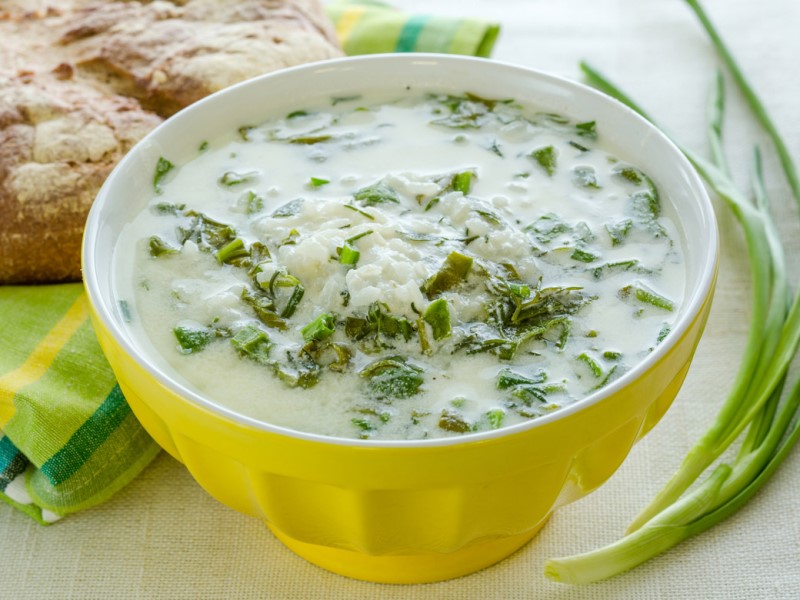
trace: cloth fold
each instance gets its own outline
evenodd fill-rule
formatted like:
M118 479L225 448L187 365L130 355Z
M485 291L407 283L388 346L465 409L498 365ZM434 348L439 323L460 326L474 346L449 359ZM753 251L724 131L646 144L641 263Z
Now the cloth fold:
M86 297L80 283L45 286L0 286L0 498L45 525L65 515L102 503L137 476L160 451L132 414L99 347L90 322ZM341 0L325 6L347 55L389 52L437 52L489 56L499 33L499 25L471 19L453 19L422 15L409 15L374 0Z

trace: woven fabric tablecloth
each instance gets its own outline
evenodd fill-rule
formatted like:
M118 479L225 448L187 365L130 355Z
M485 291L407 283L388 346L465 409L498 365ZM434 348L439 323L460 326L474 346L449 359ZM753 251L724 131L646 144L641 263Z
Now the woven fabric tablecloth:
M3 566L0 570L0 599L123 598L254 598L423 600L432 599L693 599L800 599L800 449L790 456L773 480L738 514L719 526L626 575L588 587L575 588L548 582L542 573L545 558L588 550L618 538L625 526L676 467L686 450L710 422L736 369L746 331L749 306L748 269L741 236L731 216L719 204L722 260L717 294L710 321L683 390L664 419L634 450L619 472L596 493L559 511L533 542L502 563L474 575L445 583L403 587L355 582L320 570L287 551L261 524L219 505L201 490L182 467L166 455L160 456L142 475L110 501L45 529L7 505L0 506ZM578 79L577 60L587 58L623 85L686 144L704 150L704 110L716 58L694 18L681 0L566 0L508 0L448 2L444 0L394 0L401 10L456 16L468 15L501 22L503 29L493 57ZM766 101L796 157L800 157L800 87L797 60L800 55L800 4L794 0L764 0L760 3L705 0L706 7ZM726 139L739 181L746 182L754 129L736 93L731 93ZM800 228L782 178L773 174L768 181L796 282L800 252ZM768 169L775 174L773 155L768 151Z

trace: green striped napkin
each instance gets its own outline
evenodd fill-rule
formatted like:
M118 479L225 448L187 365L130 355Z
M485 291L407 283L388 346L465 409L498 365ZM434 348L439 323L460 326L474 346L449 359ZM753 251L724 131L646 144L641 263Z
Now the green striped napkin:
M41 523L53 522L60 516L103 502L138 474L157 454L158 448L141 427L129 408L101 351L90 323L86 297L80 284L22 287L0 287L0 472L0 498L27 513Z
M400 52L433 52L489 57L500 30L498 24L467 18L457 19L427 15L408 15L378 0L337 0L326 5L326 11L334 23L339 41L347 55Z
M102 354L90 323L86 298L80 283L46 286L0 287L0 499L24 511L42 524L54 522L62 516L101 503L133 479L157 454L159 450L132 414ZM347 55L389 52L437 52L489 56L497 37L500 26L472 19L453 19L405 14L374 0L337 1L326 7Z

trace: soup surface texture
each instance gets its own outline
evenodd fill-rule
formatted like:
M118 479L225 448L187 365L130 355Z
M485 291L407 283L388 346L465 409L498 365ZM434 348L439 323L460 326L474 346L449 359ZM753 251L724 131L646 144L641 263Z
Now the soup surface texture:
M120 308L137 342L156 352L175 378L218 403L265 422L297 430L347 438L412 439L462 435L520 423L568 405L613 381L642 359L668 335L685 289L680 235L669 213L671 206L644 171L604 151L602 123L575 121L506 100L491 100L471 95L410 95L391 102L371 103L361 97L335 98L328 107L311 107L259 124L245 123L226 138L202 142L195 157L179 165L162 156L154 170L152 200L122 234L115 251Z

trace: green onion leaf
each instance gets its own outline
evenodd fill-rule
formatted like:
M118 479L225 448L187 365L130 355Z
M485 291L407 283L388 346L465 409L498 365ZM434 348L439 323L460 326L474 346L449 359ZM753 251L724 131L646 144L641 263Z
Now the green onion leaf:
M319 341L329 337L334 333L335 327L335 318L329 313L322 313L313 320L307 325L301 329L302 336L306 342L315 341Z

